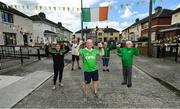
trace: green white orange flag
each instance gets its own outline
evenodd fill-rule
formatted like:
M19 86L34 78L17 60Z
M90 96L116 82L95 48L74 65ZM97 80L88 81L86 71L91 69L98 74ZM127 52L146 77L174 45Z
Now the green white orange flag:
M108 19L108 7L101 7L97 8L83 8L82 11L82 18L83 22L89 22L100 21L104 21Z

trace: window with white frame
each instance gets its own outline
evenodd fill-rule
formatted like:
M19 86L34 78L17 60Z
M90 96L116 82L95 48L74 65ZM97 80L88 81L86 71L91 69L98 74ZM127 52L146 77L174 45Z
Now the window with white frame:
M13 15L13 14L3 11L1 11L1 18L3 22L13 23L14 22Z

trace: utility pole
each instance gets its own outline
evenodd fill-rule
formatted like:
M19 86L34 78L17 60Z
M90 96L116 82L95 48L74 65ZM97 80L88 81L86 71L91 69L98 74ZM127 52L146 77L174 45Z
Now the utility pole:
M148 32L148 56L151 57L152 55L152 51L151 38L151 27L152 13L152 0L149 0L149 19Z
M176 47L176 53L175 58L175 62L178 62L178 51L180 38L179 35L176 37L176 44L177 42Z

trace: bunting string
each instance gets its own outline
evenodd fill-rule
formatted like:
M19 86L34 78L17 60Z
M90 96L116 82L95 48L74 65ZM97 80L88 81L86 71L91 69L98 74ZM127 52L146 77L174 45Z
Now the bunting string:
M15 5L9 5L11 6L6 5L2 5L3 8L9 8L9 7L17 9L29 10L44 11L48 11L46 10L51 11L81 11L80 7L73 7L57 6L43 6L35 4L31 5L19 5L13 4ZM136 1L132 3L132 1L128 0L127 1L127 2L120 4L118 4L121 9L124 9L133 5L133 6L144 5L146 1L147 2L150 0L136 0ZM113 7L111 3L109 6L110 11L111 10L112 10ZM158 0L152 0L153 4L156 4ZM160 2L164 2L166 0L159 0ZM28 4L28 1L26 1L27 3L25 4ZM24 0L23 2L25 2Z

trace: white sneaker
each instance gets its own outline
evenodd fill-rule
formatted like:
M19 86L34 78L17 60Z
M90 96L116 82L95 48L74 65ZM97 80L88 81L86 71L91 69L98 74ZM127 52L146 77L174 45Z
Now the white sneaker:
M53 86L52 90L55 90L56 88L56 86Z
M59 83L59 86L63 87L64 85L61 83Z

